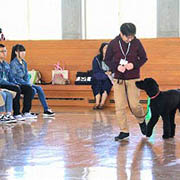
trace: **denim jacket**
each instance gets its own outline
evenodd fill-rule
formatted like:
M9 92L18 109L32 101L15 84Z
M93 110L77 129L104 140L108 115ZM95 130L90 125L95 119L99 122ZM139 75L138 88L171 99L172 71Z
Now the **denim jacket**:
M10 68L9 64L5 61L1 61L3 62L0 62L0 85L16 85L18 84L14 77L13 76L13 75Z
M15 58L11 61L10 65L12 73L18 83L24 85L30 85L30 79L28 73L27 66L27 62L26 64L25 60L22 60L22 65L17 58Z

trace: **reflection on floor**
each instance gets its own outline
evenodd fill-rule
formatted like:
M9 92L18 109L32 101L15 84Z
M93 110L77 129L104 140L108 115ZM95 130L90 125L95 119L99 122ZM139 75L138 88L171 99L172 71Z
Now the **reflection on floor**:
M102 111L94 111L90 109L78 108L62 108L57 110L55 118L47 118L43 119L42 112L39 116L37 121L30 120L13 124L0 124L0 180L89 180L150 180L154 179L163 180L176 180L180 179L180 118L179 114L176 115L177 129L175 139L164 140L161 138L162 134L162 122L160 119L151 138L146 138L141 135L140 130L133 116L128 112L130 127L130 137L128 141L119 142L115 142L114 138L119 132L115 114L113 109L106 109Z

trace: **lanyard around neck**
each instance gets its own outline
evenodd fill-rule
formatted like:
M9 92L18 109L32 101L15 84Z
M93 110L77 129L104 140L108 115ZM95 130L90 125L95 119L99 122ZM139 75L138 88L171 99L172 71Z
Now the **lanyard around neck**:
M131 45L129 41L128 46L126 53L124 53L120 40L119 41L120 49L126 60L127 53L128 54L130 49L130 45Z

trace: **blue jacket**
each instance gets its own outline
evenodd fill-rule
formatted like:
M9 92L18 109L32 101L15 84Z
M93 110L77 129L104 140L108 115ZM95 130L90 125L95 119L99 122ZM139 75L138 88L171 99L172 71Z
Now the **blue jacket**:
M18 83L22 85L30 85L30 80L27 67L27 62L26 64L25 60L22 60L22 65L17 58L15 58L11 61L10 66L11 70L13 75Z
M0 64L0 85L17 85L19 84L15 79L13 75L9 65L6 61L2 61Z

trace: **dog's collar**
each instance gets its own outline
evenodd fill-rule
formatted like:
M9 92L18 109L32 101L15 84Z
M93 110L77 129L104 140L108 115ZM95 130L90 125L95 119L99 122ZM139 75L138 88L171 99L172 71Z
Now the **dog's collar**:
M151 99L155 99L160 93L160 91L158 91L158 93L154 96L149 98Z

